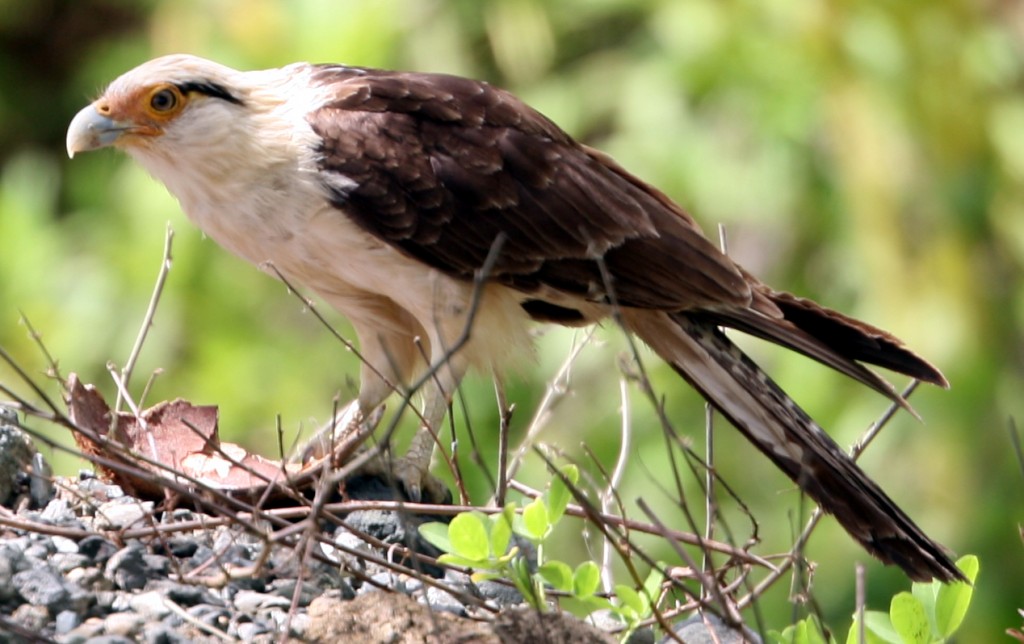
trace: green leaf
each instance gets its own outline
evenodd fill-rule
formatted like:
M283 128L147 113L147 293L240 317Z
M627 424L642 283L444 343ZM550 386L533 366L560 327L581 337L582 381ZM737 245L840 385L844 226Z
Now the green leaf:
M496 558L495 562L499 565L503 565L507 564L515 558L519 553L519 546L513 546L503 555Z
M532 584L532 575L530 571L529 565L525 558L520 557L511 561L511 575L526 584Z
M582 598L593 596L599 587L600 581L600 570L596 563L592 561L584 561L576 569L573 575L573 585L572 592L578 598Z
M438 557L438 562L442 564L460 566L475 569L483 569L492 570L496 568L497 562L493 562L489 559L478 560L465 558L456 554L447 553Z
M632 587L620 584L615 586L615 593L619 600L622 606L631 609L637 616L644 615L646 606L644 601L640 594Z
M803 631L801 634L801 639L797 639L797 644L829 644L829 640L826 638L822 628L815 618L809 617L803 621Z
M522 558L516 558L511 563L511 569L512 573L511 578L516 587L530 606L542 612L546 612L545 599L545 590L542 584L536 582L534 576L530 573L529 566L526 560Z
M588 609L588 612L592 612L596 610L608 610L614 612L616 607L607 598L594 595L586 597L580 597L579 599L584 606Z
M782 633L774 632L770 632L769 635L776 644L829 644L830 640L826 640L816 619L812 616L800 621L784 629Z
M664 562L658 561L656 567L652 568L644 582L643 587L651 601L657 601L661 593L661 585L664 580L664 575L662 571L666 566Z
M775 644L790 644L792 640L791 629L794 627L790 626L785 629L781 633L776 630L769 630L767 634L769 641Z
M500 557L504 555L508 549L508 545L512 534L512 517L514 514L514 504L509 503L501 513L491 516L490 541L491 551L494 556Z
M864 616L865 639L867 644L903 644L901 637L894 629L888 614L880 611L865 611ZM857 644L859 631L858 621L855 616L854 622L848 634L847 644Z
M547 495L547 506L550 523L556 524L563 515L569 501L573 497L570 490L560 476L556 476L552 479L550 488ZM578 468L574 465L570 464L561 468L561 472L574 486L578 480L579 476Z
M573 588L573 571L568 565L560 561L548 561L538 567L538 572L545 581L555 589L565 592L572 592Z
M777 631L771 631L768 633L770 640L776 644L795 644L796 641L798 624L802 624L803 622L788 626L780 633Z
M453 553L468 560L481 561L488 560L490 553L490 544L485 523L485 519L482 514L474 512L464 512L455 516L449 525L448 535L453 549Z
M912 593L921 603L925 610L925 613L929 621L932 639L942 639L938 631L935 616L935 608L937 592L941 584L934 581L929 583L917 582L912 583Z
M938 584L938 589L936 594L934 618L939 637L948 638L959 628L966 614L973 595L973 585L979 570L979 562L977 557L973 555L966 555L957 562L958 566L971 583L961 582L955 582L947 584Z
M909 592L901 592L893 597L890 607L890 619L893 627L906 644L930 644L931 628L923 604Z
M527 537L538 541L543 539L547 536L550 526L547 508L541 499L536 499L523 509L523 527L525 528Z
M420 525L418 529L421 536L429 543L433 545L443 552L449 553L454 551L449 538L449 528L448 524L437 522L428 522Z
M791 633L792 641L791 639L792 644L809 644L808 635L808 631L815 632L814 629L809 629L806 618L795 625L794 625Z

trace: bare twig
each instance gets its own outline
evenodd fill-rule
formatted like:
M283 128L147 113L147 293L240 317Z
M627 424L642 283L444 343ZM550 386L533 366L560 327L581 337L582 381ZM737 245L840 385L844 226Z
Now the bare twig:
M514 405L509 404L501 374L493 373L493 381L499 413L498 458L497 482L493 502L498 507L503 507L506 502L509 475L508 468L509 437L511 418L515 408Z
M716 476L714 470L715 457L714 452L714 407L709 403L705 403L705 495L705 523L704 538L710 540L714 538L715 519L718 513L715 492L715 486ZM713 561L707 554L702 563L702 567L705 572L710 572L713 568Z
M620 395L620 441L619 450L614 469L608 479L606 487L601 496L601 510L603 514L609 515L612 501L617 499L616 491L623 476L631 449L632 437L632 413L627 380L621 377L619 381ZM610 592L613 586L611 561L612 557L612 546L605 537L602 541L601 560L602 583L606 592Z
M118 395L113 408L116 413L121 410L122 393L127 391L134 369L149 331L152 326L158 304L164 288L172 263L172 245L174 233L169 222L166 227L163 254L156 282L139 331L126 363L121 370L119 379L115 378L115 382L119 382Z
M554 377L550 381L540 402L532 417L519 448L508 467L508 478L512 479L518 471L526 454L534 443L538 434L546 425L555 406L562 400L569 390L569 384L572 368L585 347L589 345L594 336L594 328L586 330L582 340L578 341L574 338L573 346Z

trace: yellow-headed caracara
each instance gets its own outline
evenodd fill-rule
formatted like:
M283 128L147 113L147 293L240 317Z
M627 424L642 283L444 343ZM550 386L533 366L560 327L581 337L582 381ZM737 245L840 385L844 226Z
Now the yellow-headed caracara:
M942 547L928 538L802 410L718 329L731 327L803 353L902 403L890 384L861 364L873 364L945 387L943 374L884 331L761 283L714 246L681 207L601 153L579 143L513 95L482 82L453 76L298 63L278 69L242 72L193 56L175 55L149 61L115 80L100 98L74 116L66 138L69 155L112 145L124 150L167 186L192 221L223 247L254 264L270 263L288 279L312 289L352 321L365 361L359 394L345 415L350 430L386 399L396 383L409 383L425 369L424 348L437 371L424 390L423 423L438 429L454 391L470 366L500 372L509 359L530 349L530 324L535 321L574 326L594 323L617 311L623 325L651 347L872 554L918 580L963 578ZM430 436L421 430L404 464L403 481L415 498L428 476ZM474 310L475 278L494 251ZM468 341L450 355L474 313Z

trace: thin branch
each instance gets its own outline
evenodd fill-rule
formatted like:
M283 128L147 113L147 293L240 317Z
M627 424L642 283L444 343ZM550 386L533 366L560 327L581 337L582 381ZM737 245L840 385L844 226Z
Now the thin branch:
M504 506L506 502L509 476L508 468L508 460L510 425L515 406L509 404L502 377L499 373L493 373L492 376L499 413L498 456L498 478L493 503L499 508Z
M526 454L535 441L536 437L547 423L554 408L565 396L569 390L569 383L572 368L584 349L593 339L595 330L591 327L585 334L581 342L574 339L573 346L568 355L560 366L555 376L551 380L529 424L524 437L509 466L507 475L509 479L514 478Z
M612 501L617 498L616 491L622 479L631 450L632 436L632 412L627 379L619 378L621 420L620 427L620 445L614 469L608 479L606 488L601 496L601 510L603 514L609 515ZM612 548L607 539L602 539L601 561L602 583L606 591L610 592L613 587L613 581L611 577L611 568Z
M150 300L137 336L128 358L120 373L120 382L122 386L118 386L118 394L113 408L115 413L121 410L122 396L122 389L127 390L136 364L149 331L152 326L158 304L166 283L172 264L172 245L174 233L172 227L169 222L166 227L163 254L157 278Z

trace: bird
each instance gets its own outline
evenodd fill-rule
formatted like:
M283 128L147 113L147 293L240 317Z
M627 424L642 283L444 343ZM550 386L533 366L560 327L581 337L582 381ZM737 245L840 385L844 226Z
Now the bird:
M429 370L422 392L421 428L402 462L401 479L415 498L426 488L434 430L440 427L458 385L470 368L500 374L532 349L533 327L539 323L581 328L612 317L654 351L871 554L917 580L964 580L946 548L928 537L807 413L723 333L727 327L785 347L833 368L908 408L907 402L869 364L946 388L943 373L886 331L759 281L707 238L696 221L666 194L627 171L609 156L578 141L511 93L483 81L452 75L301 62L266 70L242 71L192 55L174 54L152 59L121 75L71 119L67 135L68 156L111 146L125 152L168 189L189 219L224 249L258 266L272 266L285 280L306 286L350 320L362 355L358 394L346 410L344 431L352 432L397 389Z

